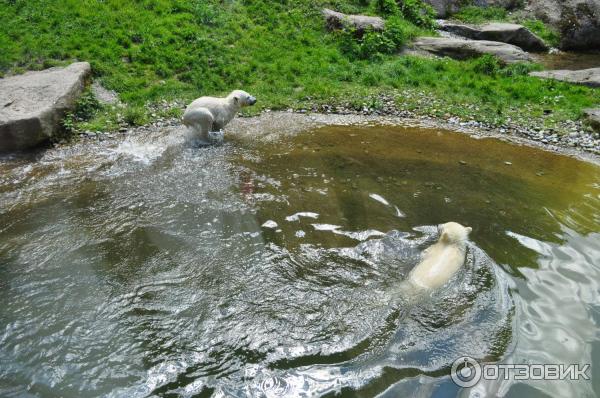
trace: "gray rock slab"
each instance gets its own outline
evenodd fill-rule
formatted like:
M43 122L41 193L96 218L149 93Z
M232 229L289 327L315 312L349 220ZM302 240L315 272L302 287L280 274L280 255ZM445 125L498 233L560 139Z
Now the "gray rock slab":
M510 44L500 42L479 40L470 40L454 38L432 37L421 37L413 42L413 48L417 50L440 56L445 56L456 59L461 60L477 57L485 54L489 54L497 57L502 61L506 63L527 62L532 60L531 56L520 48Z
M50 139L60 126L60 122L66 112L73 109L77 100L85 88L85 82L91 72L91 68L88 62L78 62L65 67L58 67L40 71L27 72L23 74L0 79L0 151L10 151L30 148L38 145Z
M549 50L543 40L533 33L523 25L508 23L489 23L481 25L473 25L463 24L446 21L441 21L439 24L440 29L469 39L478 40L496 41L515 45L524 50L540 52Z
M325 18L328 29L333 30L342 29L346 26L350 26L356 29L357 33L361 35L368 29L371 29L375 31L383 31L385 27L385 22L382 18L370 16L345 14L324 8L322 12Z
M590 68L592 69L574 70L553 70L533 72L529 74L531 76L548 79L552 79L592 87L600 87L600 68Z

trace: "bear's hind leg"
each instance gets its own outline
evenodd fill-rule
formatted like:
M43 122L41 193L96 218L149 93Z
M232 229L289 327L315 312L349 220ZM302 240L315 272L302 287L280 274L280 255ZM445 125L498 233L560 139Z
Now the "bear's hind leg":
M185 112L183 118L184 124L191 130L188 134L188 138L195 144L209 144L209 133L212 127L214 120L212 113L206 108L199 108L191 110Z

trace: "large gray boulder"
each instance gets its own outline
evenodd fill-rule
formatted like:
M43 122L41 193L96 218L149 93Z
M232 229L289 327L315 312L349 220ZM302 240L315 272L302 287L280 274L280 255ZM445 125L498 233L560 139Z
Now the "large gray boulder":
M485 54L489 54L495 56L505 63L527 62L532 60L531 56L518 47L510 44L492 41L487 41L469 40L454 38L430 37L419 37L413 44L413 48L420 52L424 52L440 56L445 56L456 59L461 60L478 57Z
M548 23L561 33L561 41L560 46L562 49L577 50L600 50L600 0L527 0L527 4L526 9L532 14L538 18Z
M88 62L78 62L63 68L52 68L41 71L28 72L20 75L0 79L0 151L9 151L30 148L50 139L60 126L60 122L66 112L73 109L77 100L84 89L86 80L92 71Z
M512 44L528 51L547 51L548 47L543 40L522 25L509 23L489 23L481 25L470 25L457 23L446 21L439 21L439 27L440 29L457 35L476 40L483 40L494 41Z
M459 0L423 0L432 6L436 13L438 18L444 18L459 11L464 5L473 5L483 7L500 7L510 9L520 6L520 0L475 0L471 1Z
M552 79L592 87L600 87L600 68L590 68L592 69L574 70L552 70L535 72L531 72L529 75L531 76L548 79Z
M327 27L330 30L344 29L348 25L356 30L357 35L362 36L366 30L370 29L374 31L383 31L385 27L385 21L379 17L360 15L353 15L345 14L324 8L322 12L325 18Z

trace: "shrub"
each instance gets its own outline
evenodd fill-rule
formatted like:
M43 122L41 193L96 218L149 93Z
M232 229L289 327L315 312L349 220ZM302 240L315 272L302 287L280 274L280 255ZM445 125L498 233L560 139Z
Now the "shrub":
M398 2L399 8L404 18L418 26L428 29L434 28L435 24L435 13L432 7L421 0L399 0Z
M344 52L353 58L362 59L376 59L385 54L391 54L399 50L405 43L409 39L414 35L414 29L410 29L409 25L399 17L391 17L386 22L385 28L383 32L367 31L361 37L357 37L355 29L346 29L338 33L340 36L341 47Z
M101 106L91 90L87 88L75 104L75 108L72 112L68 112L61 121L62 130L54 136L52 140L57 142L57 141L69 139L72 134L77 130L77 125L82 122L88 121L96 115Z
M82 121L91 119L96 113L101 106L99 102L96 98L91 90L86 90L82 95L77 102L73 115L78 120Z
M435 18L435 13L433 9L429 4L425 3L421 0L373 0L372 6L379 14L387 16L400 16L418 26L427 29L432 29L435 25L434 16Z
M362 39L362 42L360 46L360 58L370 58L371 56L375 56L379 54L388 54L393 52L397 47L393 37L385 32L381 33L371 32L367 32Z
M69 112L64 117L61 122L62 131L60 131L53 136L53 141L59 141L68 137L73 134L75 130L75 126L76 122L73 113Z

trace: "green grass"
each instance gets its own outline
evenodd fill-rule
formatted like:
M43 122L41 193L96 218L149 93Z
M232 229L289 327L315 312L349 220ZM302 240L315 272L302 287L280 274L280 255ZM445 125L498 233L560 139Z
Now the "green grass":
M164 99L186 101L202 95L223 95L236 88L242 88L257 96L260 105L247 111L258 112L262 106L277 109L300 108L315 103L361 103L379 93L395 92L401 105L425 113L445 112L496 122L521 115L526 121L549 112L546 123L579 117L583 108L600 103L600 95L591 89L535 79L524 75L530 66L502 68L485 59L465 62L400 57L394 54L404 42L425 31L398 16L389 17L387 31L382 34L369 33L360 40L348 33L327 33L320 11L325 6L345 12L375 12L377 7L364 0L281 0L275 1L255 0L0 0L0 73L9 74L82 60L90 61L95 75L107 88L117 91L127 105L125 109L105 107L82 127L92 129L116 128L119 123L139 124L149 122L152 113L176 115L179 109L157 112L153 105ZM419 104L421 94L427 96L436 109Z
M526 73L540 67L530 64L518 64L504 67L493 57L487 56L479 59L461 62L448 59L438 60L431 60L418 57L405 57L387 60L377 65L367 65L362 69L355 92L348 92L349 98L363 98L381 92L394 92L399 93L397 100L401 108L409 109L436 116L443 116L448 113L467 119L473 119L498 124L506 122L508 117L514 121L519 121L525 126L540 125L552 126L556 122L579 117L582 109L600 102L600 96L597 91L584 87L551 81L545 81L529 77Z
M477 24L490 21L494 21L499 22L508 20L508 13L506 9L499 7L484 7L468 6L463 8L457 13L451 16L453 17L451 18L468 23Z
M519 21L530 30L537 35L549 45L552 47L558 47L560 43L560 37L559 33L554 30L540 20L530 19L526 19L526 20Z

